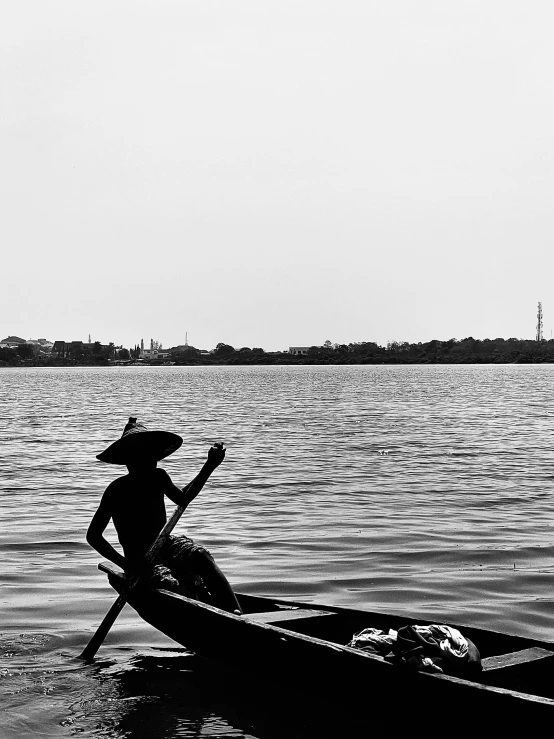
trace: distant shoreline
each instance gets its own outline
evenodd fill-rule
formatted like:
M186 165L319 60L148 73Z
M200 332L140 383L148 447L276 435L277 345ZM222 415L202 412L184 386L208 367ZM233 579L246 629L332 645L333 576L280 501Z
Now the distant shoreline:
M97 344L85 345L81 342L66 343L58 353L35 352L27 346L10 349L0 349L0 367L29 366L41 367L122 366L188 366L353 365L427 365L492 364L554 364L554 340L505 339L501 338L479 340L469 337L461 340L433 341L424 343L390 342L384 347L372 342L359 342L347 344L333 344L328 340L321 346L291 347L289 351L267 352L260 348L243 347L239 349L221 342L212 351L200 350L190 346L174 347L166 351L158 358L158 351L155 346L153 356L137 347L131 350Z
M174 362L158 363L154 362L128 363L115 362L104 364L80 363L44 363L28 362L17 364L0 364L0 369L53 368L71 368L76 369L85 367L98 368L124 367L128 368L137 367L199 367L222 366L354 366L450 366L507 365L554 364L554 360L546 360L513 361L486 360L482 361L424 361L420 362L384 361L319 361L315 360L293 361L283 361L269 362L265 361L251 362L202 362L178 363Z

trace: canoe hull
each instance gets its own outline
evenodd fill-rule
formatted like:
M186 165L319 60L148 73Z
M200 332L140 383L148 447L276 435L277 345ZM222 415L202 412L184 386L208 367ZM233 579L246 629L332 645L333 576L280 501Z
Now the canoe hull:
M526 690L551 679L552 669L549 660L542 660L546 664L518 668L523 678L510 671L511 687L487 684L486 675L477 681L442 675L418 673L391 663L383 658L345 647L350 635L367 626L383 627L376 621L385 619L394 628L407 620L396 616L243 595L237 595L246 615L238 616L165 590L136 589L127 600L143 619L189 651L239 670L255 681L267 681L305 699L314 700L329 710L347 706L388 713L398 718L399 705L404 716L421 715L422 707L432 705L433 717L451 721L454 706L465 706L469 712L490 719L495 726L549 716L554 717L554 699ZM554 645L490 631L460 627L479 647L485 644L490 654L497 654L532 646L554 650ZM321 609L315 618L299 618L272 623L259 622L260 616L282 618L282 610L301 609ZM125 586L125 580L112 565L102 565L113 587L120 592Z

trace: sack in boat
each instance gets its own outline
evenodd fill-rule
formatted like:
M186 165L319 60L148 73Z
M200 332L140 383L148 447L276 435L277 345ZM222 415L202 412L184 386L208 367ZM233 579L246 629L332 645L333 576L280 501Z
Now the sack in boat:
M348 646L384 656L391 653L405 664L419 671L446 673L461 676L480 672L482 668L479 651L473 643L453 627L435 624L430 626L409 625L401 628L397 631L391 629L388 633L374 628L368 628L354 635Z
M456 629L450 626L434 624L429 626L410 625L399 629L396 643L393 648L393 653L403 658L406 663L418 669L435 672L441 671L449 674L462 675L471 672L480 672L482 668L479 652L474 644Z

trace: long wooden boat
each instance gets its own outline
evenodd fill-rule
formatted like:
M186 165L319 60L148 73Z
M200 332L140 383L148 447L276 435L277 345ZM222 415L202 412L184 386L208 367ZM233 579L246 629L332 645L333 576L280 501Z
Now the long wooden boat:
M137 588L129 594L128 602L144 620L187 649L201 656L230 665L256 679L268 679L295 691L299 686L305 699L308 690L328 710L331 701L383 714L389 711L433 720L443 714L451 728L463 724L473 733L475 728L468 717L474 716L480 725L484 719L496 727L503 725L514 727L518 721L528 722L554 716L554 644L474 627L452 624L476 645L482 658L482 672L471 680L444 674L420 673L383 657L346 646L354 634L367 627L395 630L411 622L402 616L241 594L236 594L244 613L239 616L163 589ZM121 592L126 586L125 575L110 562L99 564L116 591ZM418 618L416 622L423 625L431 623Z

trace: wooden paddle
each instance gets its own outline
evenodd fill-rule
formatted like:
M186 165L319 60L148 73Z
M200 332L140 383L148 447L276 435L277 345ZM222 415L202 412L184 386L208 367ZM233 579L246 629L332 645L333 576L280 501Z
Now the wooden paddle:
M177 506L171 517L167 522L156 539L147 552L137 573L131 578L126 592L121 594L111 607L93 636L79 657L88 660L92 660L127 601L129 594L154 561L157 555L188 505L198 494L207 480L212 470L206 474L204 470L182 490L184 494L188 494L188 498L185 504ZM216 448L221 453L223 449L223 444L214 444L212 449Z

